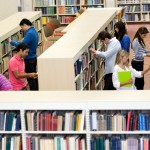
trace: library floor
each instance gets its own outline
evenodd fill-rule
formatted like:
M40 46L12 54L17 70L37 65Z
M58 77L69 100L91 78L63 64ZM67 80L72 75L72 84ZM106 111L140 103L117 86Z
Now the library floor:
M138 25L127 25L128 33L129 37L130 35L131 40L131 42L135 34L139 27L144 26L148 28L149 32L150 32L150 25L148 24L142 24ZM145 76L145 84L144 89L146 90L150 90L150 70ZM150 50L150 33L149 33L145 39L145 43L148 50ZM150 57L148 58L149 57L145 58L144 63L144 68L148 67L149 64L150 66ZM132 58L132 48L131 50L131 54L130 58Z

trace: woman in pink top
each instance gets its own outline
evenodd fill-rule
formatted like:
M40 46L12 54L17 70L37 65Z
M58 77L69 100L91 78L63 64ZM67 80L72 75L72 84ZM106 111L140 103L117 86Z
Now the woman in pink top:
M13 88L10 82L9 81L4 75L0 74L0 91L4 91L13 90Z

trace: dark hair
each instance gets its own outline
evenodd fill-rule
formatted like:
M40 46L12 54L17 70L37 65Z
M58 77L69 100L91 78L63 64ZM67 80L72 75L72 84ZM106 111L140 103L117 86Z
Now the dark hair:
M145 34L149 33L148 29L145 27L140 27L137 31L133 39L133 41L136 37L143 48L144 47L146 46L144 41L141 37L140 34Z
M21 20L20 25L21 26L25 24L31 26L32 26L32 23L27 19L25 18Z
M23 52L25 50L30 48L29 47L28 45L24 43L20 43L17 47L17 52L21 51L20 50L21 48Z
M117 33L115 30L115 37L120 41L121 41L124 35L128 33L127 32L126 28L125 23L121 22L123 21L119 21L115 23L114 27L118 28L119 32Z
M106 31L101 31L98 36L98 39L103 40L105 40L105 38L111 39L111 35Z

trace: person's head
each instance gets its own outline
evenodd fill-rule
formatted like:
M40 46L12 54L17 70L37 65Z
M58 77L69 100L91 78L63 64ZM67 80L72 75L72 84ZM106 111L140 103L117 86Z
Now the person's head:
M115 37L120 41L121 41L124 35L128 33L127 32L126 28L125 23L121 22L123 21L120 21L116 22L114 26L115 32Z
M106 31L101 31L98 36L98 39L102 42L106 44L108 44L110 39L111 39L111 34Z
M32 23L27 19L25 18L21 20L20 24L19 24L23 31L24 30L25 31L29 29L30 27L31 25L32 27Z
M133 39L133 41L136 37L137 38L139 42L141 45L141 46L145 47L145 44L144 39L147 35L149 32L147 28L145 27L140 27L137 31Z
M121 64L121 63L127 66L128 66L129 58L129 53L128 52L124 50L120 50L117 54L115 64Z
M24 58L28 55L29 50L29 46L28 45L24 43L20 43L17 47L17 53L19 57Z

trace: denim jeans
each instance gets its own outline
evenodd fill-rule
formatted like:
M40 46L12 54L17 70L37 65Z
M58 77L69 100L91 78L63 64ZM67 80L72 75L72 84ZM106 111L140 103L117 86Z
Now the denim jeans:
M27 73L31 73L36 72L37 60L37 58L32 58L34 59L26 59L25 62L25 72ZM27 78L28 83L30 87L31 92L32 91L34 91L38 90L38 79L36 78Z

